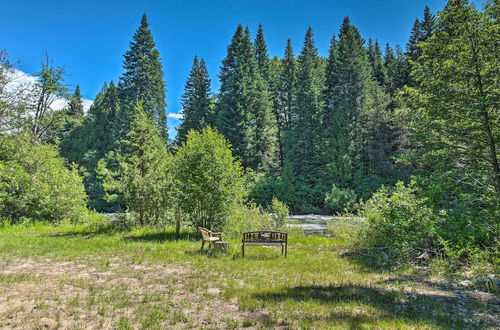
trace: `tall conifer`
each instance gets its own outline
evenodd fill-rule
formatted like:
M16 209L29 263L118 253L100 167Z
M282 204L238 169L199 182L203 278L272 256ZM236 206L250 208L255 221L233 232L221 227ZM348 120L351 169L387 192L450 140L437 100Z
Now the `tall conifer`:
M259 73L254 46L251 41L250 32L239 25L227 49L227 54L222 63L221 70L219 76L221 84L217 108L217 127L224 136L231 142L236 156L240 157L244 166L260 171L265 171L276 165L276 143L275 128L273 124L271 99L267 84Z
M322 94L324 81L324 64L314 43L312 28L309 28L306 34L302 50L298 59L296 88L291 113L291 126L286 135L285 162L290 163L293 171L301 181L300 193L305 198L304 202L314 207L317 200L318 186L320 179L319 167L320 161L320 134L323 106Z
M207 68L203 59L200 60L195 56L189 76L185 85L185 89L181 99L183 119L177 130L177 142L184 142L190 129L201 130L208 125L213 125L213 112L212 99L210 87L211 82L210 81Z
M151 117L157 125L160 130L162 137L166 140L168 136L166 113L165 85L163 77L163 71L159 53L155 46L145 13L142 17L140 26L136 31L130 44L130 48L124 55L123 67L125 71L120 79L119 86L121 96L121 100L126 120L123 128L122 136L124 136L132 119L135 105L138 100L144 101L144 109Z

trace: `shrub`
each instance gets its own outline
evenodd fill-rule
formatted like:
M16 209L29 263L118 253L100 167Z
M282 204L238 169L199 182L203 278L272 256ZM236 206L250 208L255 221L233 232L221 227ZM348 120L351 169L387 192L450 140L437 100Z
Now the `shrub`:
M85 204L87 197L80 177L75 167L69 169L65 167L64 159L59 156L56 147L46 144L34 144L26 136L0 136L0 219L7 219L12 223L18 223L26 221L47 221L58 223L64 220L77 221L84 218L89 214Z
M417 196L417 191L416 184L413 180L408 186L402 182L398 182L393 190L383 187L374 194L371 199L367 201L364 212L367 219L367 237L374 246L387 246L392 247L400 259L409 260L415 257L424 250L434 247L437 243L437 239L434 226L437 220L432 211L426 204L424 199Z
M240 238L244 232L260 230L272 230L274 226L274 222L266 211L261 207L252 204L251 206L241 205L234 207L228 218L228 220L224 229L224 237L233 239Z
M290 212L288 206L276 198L273 198L271 203L270 210L273 215L274 220L275 224L275 228L278 229L283 227L288 216Z
M351 216L337 217L327 223L327 228L333 238L340 240L344 245L352 247L359 246L359 244L363 242L366 236L366 228L367 224L365 219L361 217Z
M325 207L327 211L334 212L341 212L343 211L347 212L355 210L356 200L356 194L354 190L348 189L342 189L338 187L334 184L329 192L326 193L325 200Z

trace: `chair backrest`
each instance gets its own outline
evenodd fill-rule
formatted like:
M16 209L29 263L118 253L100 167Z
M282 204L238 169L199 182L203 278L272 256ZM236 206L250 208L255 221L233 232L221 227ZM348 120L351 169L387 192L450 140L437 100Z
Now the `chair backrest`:
M281 243L286 243L287 241L287 233L283 232L273 231L252 231L254 232L249 232L243 233L243 238L242 242L260 242Z
M202 236L202 239L205 240L209 240L210 236L208 229L200 227L201 228L198 228Z

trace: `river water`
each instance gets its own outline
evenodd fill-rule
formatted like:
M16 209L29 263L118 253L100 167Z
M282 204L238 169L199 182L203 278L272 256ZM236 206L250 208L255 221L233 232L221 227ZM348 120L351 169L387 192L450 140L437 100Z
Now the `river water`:
M342 220L348 218L354 218L352 217L330 216L309 214L311 215L295 215L289 216L286 222L286 226L294 228L302 228L305 233L312 234L328 234L327 223L332 222L336 220Z

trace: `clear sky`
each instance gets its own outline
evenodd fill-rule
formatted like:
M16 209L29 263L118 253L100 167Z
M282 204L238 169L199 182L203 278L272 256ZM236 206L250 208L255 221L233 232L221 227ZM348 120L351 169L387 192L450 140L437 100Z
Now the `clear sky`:
M364 38L378 39L381 44L387 43L405 45L415 18L422 16L424 6L428 5L434 13L445 6L445 0L246 0L178 0L174 1L130 0L83 0L79 1L29 0L0 0L0 49L6 49L13 61L20 61L18 68L28 73L36 73L46 50L56 65L64 67L68 75L66 80L69 85L80 84L84 98L93 99L105 81L117 80L122 71L122 55L127 49L133 34L139 24L142 13L147 13L151 29L162 59L167 87L167 111L174 114L180 111L180 96L194 56L203 57L207 63L214 91L219 87L217 75L228 44L238 24L248 25L254 35L259 23L263 25L264 31L270 54L282 56L286 39L291 38L297 54L300 50L303 38L308 26L313 28L317 47L322 55L326 55L330 38L337 33L343 17L349 16L352 24L359 28ZM169 122L171 131L179 122L170 117Z

